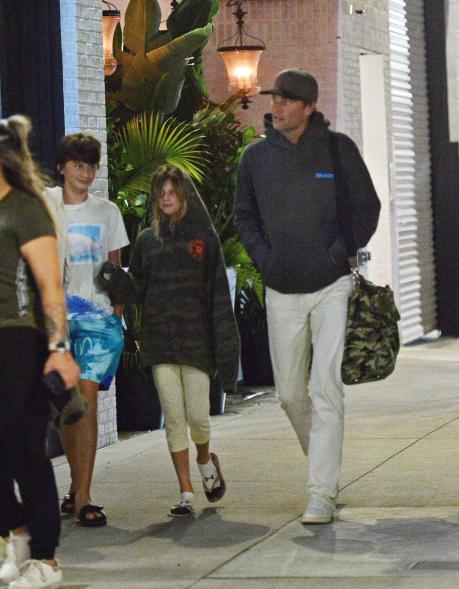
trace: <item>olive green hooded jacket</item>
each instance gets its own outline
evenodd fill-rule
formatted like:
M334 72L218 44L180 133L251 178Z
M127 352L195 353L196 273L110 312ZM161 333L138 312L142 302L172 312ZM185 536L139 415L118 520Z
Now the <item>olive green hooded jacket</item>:
M109 262L104 264L99 277L103 285L119 302L142 304L140 343L142 365L149 366L167 363L189 365L197 368L213 377L217 371L226 390L235 390L239 363L239 340L220 243L207 211L192 181L188 185L188 211L179 224L172 224L166 219L161 221L159 239L155 235L152 228L146 228L140 233L135 244L128 273ZM154 204L152 197L149 203L150 211Z

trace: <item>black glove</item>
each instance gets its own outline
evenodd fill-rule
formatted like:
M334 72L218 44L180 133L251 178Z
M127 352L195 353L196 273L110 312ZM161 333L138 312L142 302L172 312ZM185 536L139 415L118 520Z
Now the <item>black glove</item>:
M105 261L102 265L98 274L98 279L103 283L109 283L113 276L116 272L118 270L119 266L110 261Z

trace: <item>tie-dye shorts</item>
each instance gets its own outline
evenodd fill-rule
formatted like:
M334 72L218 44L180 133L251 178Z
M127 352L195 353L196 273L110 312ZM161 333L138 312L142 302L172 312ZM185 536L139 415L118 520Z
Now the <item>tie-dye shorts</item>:
M124 338L121 318L114 314L101 319L87 320L78 320L72 319L68 321L69 333L72 354L79 365L81 372L80 379L100 383L100 389L107 391L116 372L124 344Z

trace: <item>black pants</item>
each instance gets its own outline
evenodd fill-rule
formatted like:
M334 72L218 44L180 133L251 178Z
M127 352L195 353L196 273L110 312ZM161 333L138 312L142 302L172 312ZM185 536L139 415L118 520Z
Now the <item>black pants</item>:
M31 536L31 557L35 559L52 559L58 542L60 530L60 520L57 491L52 466L46 455L45 444L49 408L45 390L41 382L43 366L47 356L46 338L36 330L23 327L0 328L0 535L7 536L10 531L24 524L28 526ZM14 480L18 485L22 500L22 506L14 493Z

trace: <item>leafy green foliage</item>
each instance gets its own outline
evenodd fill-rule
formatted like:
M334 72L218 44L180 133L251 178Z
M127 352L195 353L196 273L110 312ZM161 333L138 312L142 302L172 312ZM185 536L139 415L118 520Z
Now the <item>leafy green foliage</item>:
M208 95L208 89L203 75L202 60L203 45L194 52L191 58L192 66L186 69L184 83L178 105L174 115L181 120L191 121L195 112L204 107L205 100ZM189 30L201 27L210 22L217 13L220 7L220 0L189 0L181 3L170 15L167 22L168 30L174 38Z
M124 43L132 54L142 53L144 54L151 50L153 45L153 41L159 28L161 20L161 10L157 0L130 0L125 15Z
M246 146L256 135L255 129L251 127L244 129L234 113L234 108L241 96L238 92L223 104L212 104L196 113L193 119L193 125L201 130L209 155L209 163L200 191L209 213L222 242L235 234L234 223L234 196L237 164Z
M118 62L118 68L114 75L107 79L107 95L109 99L119 103L119 113L123 121L128 118L127 112L121 112L127 108L131 113L159 111L165 114L170 114L176 110L185 84L187 89L188 103L200 102L207 91L202 75L201 61L203 49L214 30L210 22L218 9L218 0L183 0L168 20L168 31L160 31L161 11L157 0L130 0L125 17L124 39L125 51L121 50L120 35L121 29L117 30L114 41L114 54Z
M202 182L208 155L203 143L204 137L200 130L173 118L164 119L160 114L144 114L131 118L121 129L115 130L118 122L113 116L108 118L108 154L110 198L118 204L126 224L131 243L134 242L140 225L145 215L146 202L150 189L153 172L160 165L167 164L179 167L189 174L198 183Z
M211 14L215 12L215 5L219 3L212 0L188 0L180 3L176 9L172 11L167 20L167 29L171 34L174 39L191 30L205 26L212 17Z
M236 286L238 297L245 290L252 291L262 309L264 306L264 285L261 275L240 241L235 235L234 220L234 196L236 180L237 165L246 146L258 135L253 127L244 128L234 113L234 109L242 94L237 93L222 104L211 104L194 115L193 124L202 131L209 154L209 164L200 191L209 213L222 242L226 265L236 267Z
M200 129L192 128L184 122L179 123L173 118L164 119L160 114L144 114L131 118L117 134L117 138L124 150L135 173L125 184L125 188L133 193L142 193L150 189L151 177L155 167L162 164L174 165L182 169L198 182L202 182L207 153L203 148L204 136Z
M225 258L225 262L226 266L230 266L236 268L236 292L239 296L243 290L252 290L255 294L260 307L264 308L264 285L262 277L260 273L257 269L242 243L237 237L231 237L224 242L223 247L223 251Z
M127 371L135 370L140 368L140 348L139 344L142 308L141 305L130 304L126 304L123 311L123 315L126 327L124 331L125 339L122 360L124 367Z

